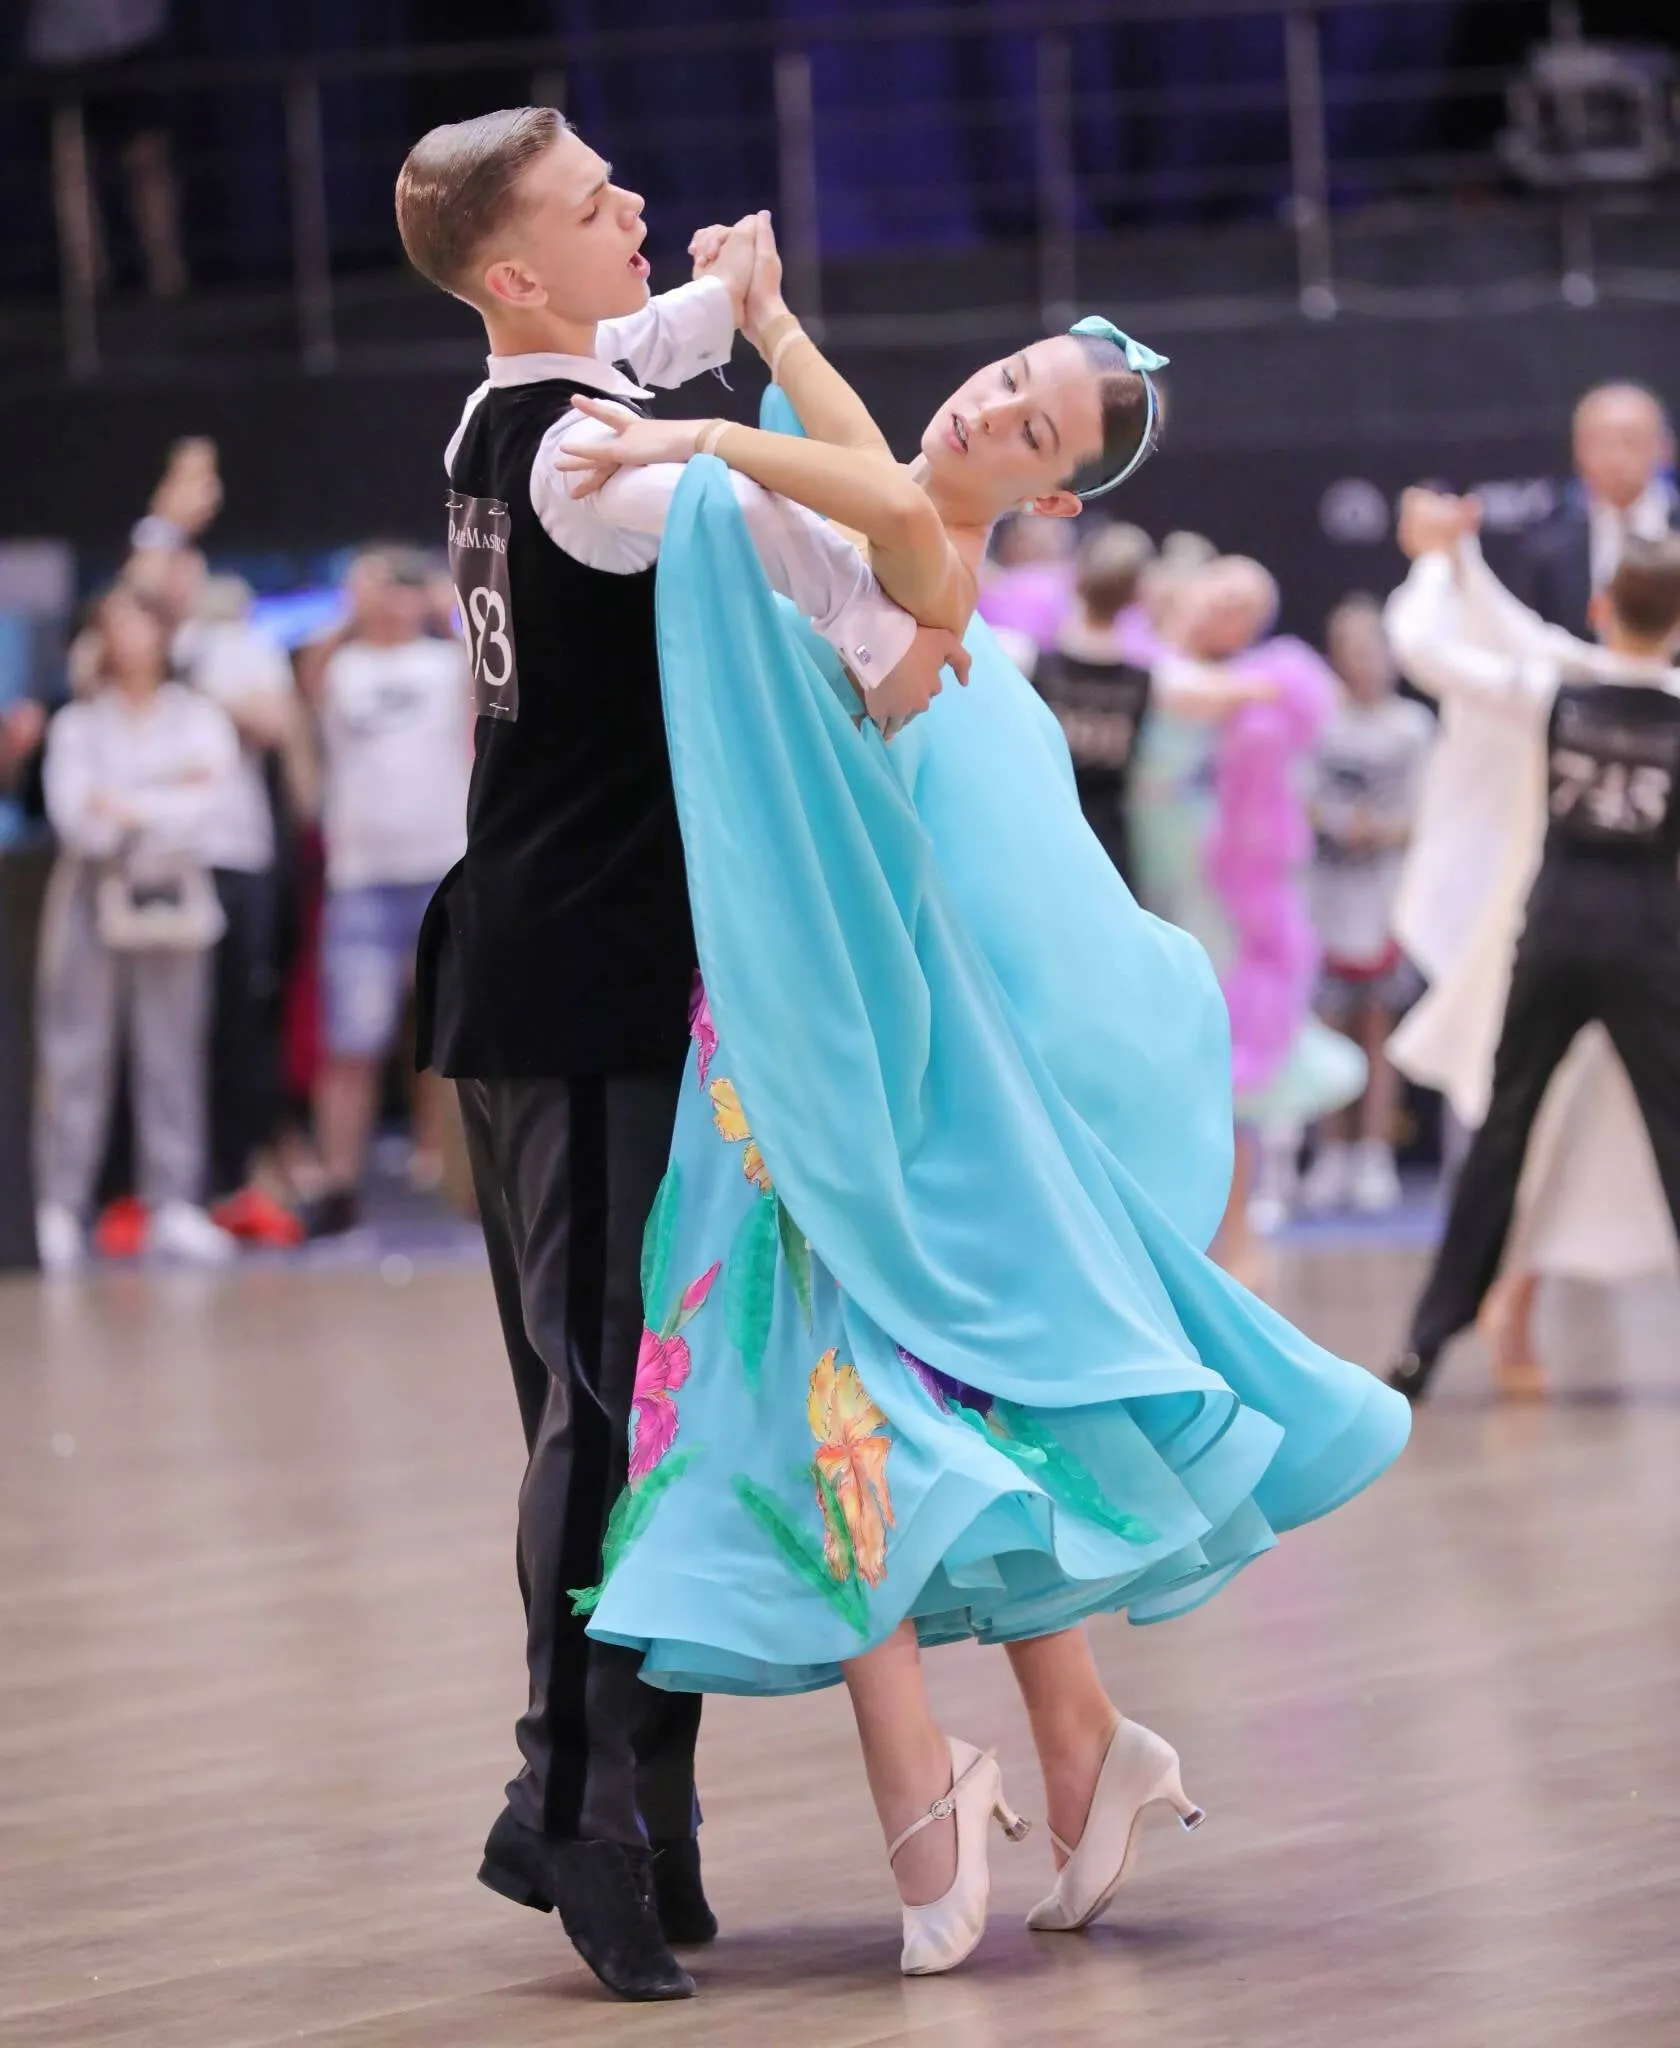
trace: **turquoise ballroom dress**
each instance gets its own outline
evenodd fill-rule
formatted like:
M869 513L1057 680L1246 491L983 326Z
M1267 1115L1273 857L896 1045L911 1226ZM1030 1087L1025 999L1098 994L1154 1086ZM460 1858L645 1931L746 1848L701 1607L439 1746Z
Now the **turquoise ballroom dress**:
M671 505L658 570L658 622L666 717L702 974L669 1169L647 1228L629 1483L609 1521L601 1584L573 1591L595 1637L639 1649L644 1679L668 1688L782 1695L836 1683L841 1665L913 1616L923 1643L1033 1637L1107 1610L1154 1622L1197 1606L1290 1528L1330 1512L1379 1476L1407 1440L1405 1399L1312 1342L1205 1258L1230 1186L1232 1131L1228 1022L1216 979L1199 944L1139 908L1082 819L1060 729L980 620L968 630L973 675L886 747L830 650L766 584L722 465L697 458Z

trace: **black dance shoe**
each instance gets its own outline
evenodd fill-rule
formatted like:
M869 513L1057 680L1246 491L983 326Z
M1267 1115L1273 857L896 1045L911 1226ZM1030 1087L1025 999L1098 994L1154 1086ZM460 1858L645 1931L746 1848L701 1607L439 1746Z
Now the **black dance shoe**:
M596 1840L549 1840L524 1827L504 1810L489 1833L479 1880L500 1895L539 1911L556 1910L571 1942L600 1981L620 1998L641 2003L694 1996L695 1982L672 1954L658 1920L648 1853Z
M713 1941L718 1932L718 1922L706 1899L702 1885L698 1843L695 1837L656 1839L652 1842L652 1880L659 1921L667 1942L674 1947L701 1946Z
M1425 1398L1429 1384L1439 1361L1440 1351L1437 1347L1422 1350L1410 1349L1403 1353L1387 1374L1387 1384L1401 1393L1415 1406Z

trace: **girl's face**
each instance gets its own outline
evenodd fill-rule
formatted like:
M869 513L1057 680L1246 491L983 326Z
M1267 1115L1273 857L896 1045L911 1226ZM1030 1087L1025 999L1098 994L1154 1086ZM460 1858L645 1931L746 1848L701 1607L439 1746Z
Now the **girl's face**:
M977 371L948 399L926 428L920 444L928 486L951 516L986 526L1014 506L1028 505L1039 514L1070 517L1080 509L1080 500L1063 486L1066 479L1101 451L1103 435L1099 381L1078 341L1067 335L1043 340Z

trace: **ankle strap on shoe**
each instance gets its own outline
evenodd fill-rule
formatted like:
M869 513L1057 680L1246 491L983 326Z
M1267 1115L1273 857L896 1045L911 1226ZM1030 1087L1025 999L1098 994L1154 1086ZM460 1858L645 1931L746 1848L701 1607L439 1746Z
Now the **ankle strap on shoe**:
M956 1810L957 1796L963 1783L982 1764L995 1758L995 1751L986 1751L977 1756L960 1776L955 1777L949 1792L932 1802L927 1811L900 1833L889 1845L887 1852L889 1866L904 1845L921 1831L938 1821L950 1817Z

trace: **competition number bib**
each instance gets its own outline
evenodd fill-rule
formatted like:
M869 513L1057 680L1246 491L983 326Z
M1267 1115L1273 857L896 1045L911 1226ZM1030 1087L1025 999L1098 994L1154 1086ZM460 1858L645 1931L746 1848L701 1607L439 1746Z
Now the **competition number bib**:
M518 680L511 611L511 591L507 554L511 523L508 504L497 499L450 492L448 503L450 569L467 643L477 715L514 721L518 715Z
M1629 718L1615 700L1619 692L1601 686L1587 703L1576 697L1559 702L1551 740L1549 807L1553 822L1568 838L1582 844L1652 846L1660 840L1669 817L1680 754L1680 723Z

